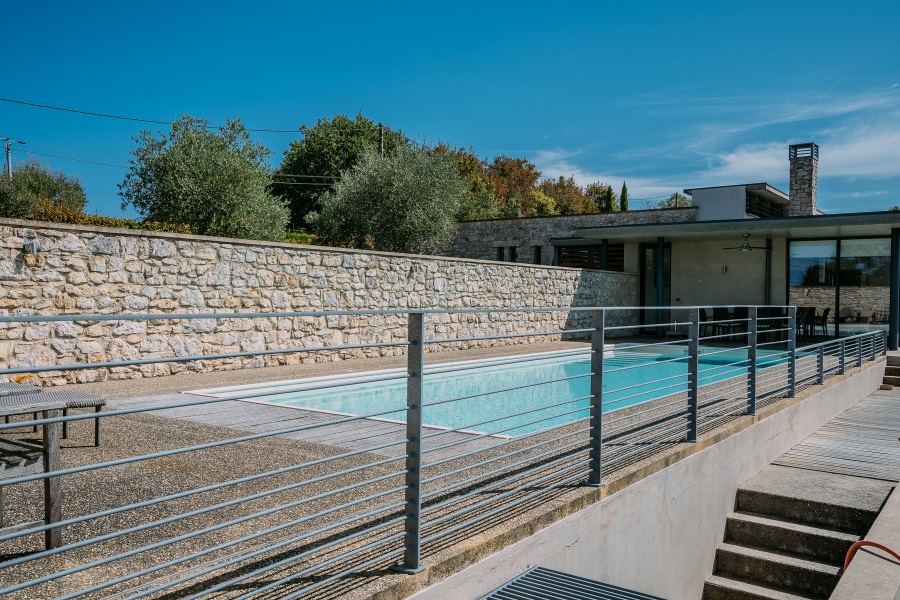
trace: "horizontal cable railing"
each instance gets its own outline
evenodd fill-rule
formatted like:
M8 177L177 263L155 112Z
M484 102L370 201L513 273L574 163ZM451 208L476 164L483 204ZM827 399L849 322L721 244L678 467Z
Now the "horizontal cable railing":
M598 307L112 315L0 315L0 328L21 342L0 370L0 377L36 376L48 382L116 379L156 374L159 366L214 372L232 366L280 364L310 374L317 363L369 356L394 357L406 366L268 383L250 383L169 395L110 398L102 411L68 415L74 408L45 388L0 384L0 453L0 596L78 598L100 594L121 598L230 596L244 599L277 591L279 597L305 597L320 589L337 589L389 568L409 574L421 570L429 557L477 533L523 515L584 486L599 486L606 478L658 452L695 441L707 431L757 412L758 408L886 354L886 335L877 331L799 346L796 308L746 306L733 309L679 308L689 319L656 322L658 307ZM279 331L279 324L336 319L391 318L394 330L343 333L335 321L331 345L318 335L270 336L264 344L244 348L235 332ZM197 335L196 342L128 353L123 337L138 331L141 340L175 329ZM426 363L426 357L462 349L500 346L510 350L487 358ZM74 324L86 335L82 350L50 359L40 347L73 347L70 329L54 330L56 324ZM204 352L202 337L227 334L232 334L235 351ZM521 349L546 341L575 343L526 353ZM96 421L94 446L81 424ZM191 386L192 375L176 375L183 391ZM61 425L74 432L60 449ZM108 428L102 444L99 424Z

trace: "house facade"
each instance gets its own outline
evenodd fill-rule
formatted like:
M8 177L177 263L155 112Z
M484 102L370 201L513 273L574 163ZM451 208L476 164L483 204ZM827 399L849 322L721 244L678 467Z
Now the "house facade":
M682 307L701 305L789 305L805 308L815 333L828 337L849 335L876 329L888 330L890 348L897 349L900 330L900 212L894 211L826 215L817 208L818 145L812 143L789 146L790 194L764 183L685 189L692 199L692 207L602 214L462 223L452 250L454 256L629 272L636 273L640 305L668 307L657 318L687 320L688 314Z

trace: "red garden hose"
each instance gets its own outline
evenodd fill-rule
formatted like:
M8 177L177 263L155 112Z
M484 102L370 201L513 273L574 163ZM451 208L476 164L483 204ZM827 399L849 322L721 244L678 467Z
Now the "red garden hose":
M844 571L846 571L858 548L865 546L872 546L887 552L899 561L900 561L900 554L888 547L878 543L866 540L860 540L851 545L851 546L847 553L844 565Z

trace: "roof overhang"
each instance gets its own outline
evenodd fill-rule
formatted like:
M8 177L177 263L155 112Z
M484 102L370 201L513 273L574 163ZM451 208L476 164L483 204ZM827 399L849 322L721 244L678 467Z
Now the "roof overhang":
M693 196L696 191L736 187L743 187L748 194L763 198L777 204L789 204L790 200L788 194L773 186L764 182L758 183L724 186L719 186L685 189L683 190L685 194Z
M883 212L857 213L811 216L778 217L761 219L743 219L655 224L645 224L576 228L575 233L581 238L597 240L605 239L621 241L652 242L661 237L667 240L706 240L734 238L747 233L755 237L772 238L867 237L889 236L893 228L900 228L900 211L885 211Z

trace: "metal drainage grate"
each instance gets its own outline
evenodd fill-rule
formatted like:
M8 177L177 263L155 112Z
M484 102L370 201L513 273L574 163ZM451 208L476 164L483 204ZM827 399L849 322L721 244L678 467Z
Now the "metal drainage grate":
M478 600L645 600L665 600L659 597L628 590L620 587L539 567L534 567L481 598Z

